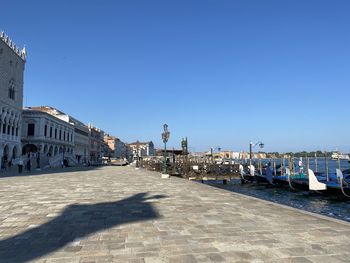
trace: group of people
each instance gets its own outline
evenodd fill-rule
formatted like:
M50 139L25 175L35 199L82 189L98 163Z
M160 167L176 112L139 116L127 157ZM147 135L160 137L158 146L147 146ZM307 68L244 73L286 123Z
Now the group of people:
M32 166L31 159L29 155L28 158L24 165L24 162L21 156L19 159L13 160L11 159L9 160L5 157L2 162L2 166L1 168L5 171L9 171L13 165L15 165L17 162L18 169L18 173L22 173L24 169L24 167L27 172L31 172Z
M22 173L23 171L24 163L21 157L18 162L18 173ZM30 172L31 170L32 165L31 162L30 158L28 158L28 161L27 159L25 167L27 172Z

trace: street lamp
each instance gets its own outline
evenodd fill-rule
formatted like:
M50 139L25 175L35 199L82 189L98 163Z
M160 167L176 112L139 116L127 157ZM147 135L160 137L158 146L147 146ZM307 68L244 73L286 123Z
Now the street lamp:
M137 141L136 144L136 168L139 168L139 141Z
M185 174L187 174L188 160L188 140L186 136L185 140L183 137L181 143L183 159L182 162L183 160L183 166Z
M184 140L184 138L182 138L181 144L183 155L187 155L188 153L188 145L187 136Z
M253 153L252 151L255 146L259 145L260 148L264 148L264 143L260 141L259 141L256 143L254 145L252 141L250 141L250 166L252 163Z
M164 145L164 152L163 169L163 174L167 174L167 170L166 155L166 143L167 143L170 136L170 132L168 130L168 125L166 124L163 125L164 132L162 134L162 138Z

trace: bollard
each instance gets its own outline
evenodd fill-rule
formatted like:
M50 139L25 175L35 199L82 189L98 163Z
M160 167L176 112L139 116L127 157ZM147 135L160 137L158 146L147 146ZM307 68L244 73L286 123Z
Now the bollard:
M325 167L326 179L328 183L329 181L329 174L328 165L327 152L325 152Z
M315 170L316 174L318 171L318 163L317 158L317 154L315 151L315 158L314 162Z
M284 163L284 159L282 156L281 161L280 174L282 177L283 173Z

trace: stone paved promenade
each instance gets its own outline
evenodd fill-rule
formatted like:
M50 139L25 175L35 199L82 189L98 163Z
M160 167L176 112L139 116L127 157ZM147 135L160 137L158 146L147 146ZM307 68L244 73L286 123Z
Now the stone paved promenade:
M159 174L129 167L101 167L88 170L59 172L48 174L0 178L0 262L128 262L132 263L185 262L350 262L350 228L348 224L316 216L194 182L190 182L179 178L161 179Z

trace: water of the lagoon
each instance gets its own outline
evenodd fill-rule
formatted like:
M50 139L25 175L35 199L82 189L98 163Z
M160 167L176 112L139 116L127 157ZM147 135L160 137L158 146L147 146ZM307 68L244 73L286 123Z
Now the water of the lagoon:
M266 184L256 183L249 183L242 185L239 179L230 181L227 185L223 185L221 181L211 181L207 183L213 186L222 188L231 191L251 196L270 201L290 206L296 208L344 220L350 222L350 198L343 197L341 194L337 195L324 194L315 192L298 190L299 191L291 191L288 186L274 186ZM335 173L335 169L338 168L338 162L330 159L328 160L329 166L329 173ZM318 172L325 172L325 160L319 157L317 161L318 165ZM342 170L350 169L350 165L348 161L342 160L340 162ZM315 170L314 164L314 160L310 158L310 169ZM298 158L295 162L297 166ZM303 159L304 164L307 162Z

